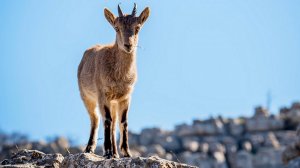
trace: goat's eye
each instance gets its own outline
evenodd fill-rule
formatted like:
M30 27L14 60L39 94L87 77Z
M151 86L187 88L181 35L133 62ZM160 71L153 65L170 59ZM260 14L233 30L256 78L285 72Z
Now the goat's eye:
M119 32L119 28L117 27L115 27L115 31L118 32Z

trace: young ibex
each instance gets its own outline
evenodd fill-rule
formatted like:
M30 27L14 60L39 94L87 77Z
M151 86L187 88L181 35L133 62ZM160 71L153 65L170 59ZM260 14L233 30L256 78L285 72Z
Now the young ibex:
M120 134L120 149L124 157L131 157L131 156L128 144L128 127L127 118L131 97L131 93L137 78L136 65L136 49L138 41L138 33L140 29L149 16L150 12L148 7L144 9L140 16L136 17L136 5L135 3L132 13L128 15L124 15L119 5L118 6L118 11L119 17L115 17L108 9L104 8L104 14L108 22L112 25L116 32L116 40L114 44L110 45L97 45L86 50L78 68L78 80L81 97L89 114L91 122L91 126L90 137L85 152L94 153L97 141L97 135L99 124L99 115L97 114L96 107L98 105L103 121L104 127L104 156L107 158L118 158L119 156L117 151L115 130L117 118L119 122Z

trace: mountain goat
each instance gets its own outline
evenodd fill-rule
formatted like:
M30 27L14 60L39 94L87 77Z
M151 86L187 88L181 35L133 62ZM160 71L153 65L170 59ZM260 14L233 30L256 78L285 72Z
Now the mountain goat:
M90 117L91 124L90 137L85 152L94 153L97 142L97 135L99 124L99 116L97 113L96 107L98 107L103 120L104 130L104 156L107 158L118 158L119 156L117 151L115 129L118 120L119 123L120 137L120 149L124 157L131 157L128 142L128 124L127 119L131 96L137 76L136 63L136 51L138 40L138 33L150 14L150 10L148 7L144 9L140 15L136 17L136 3L131 14L124 14L118 4L118 17L115 17L113 13L106 8L104 10L104 15L108 22L112 25L116 32L116 40L114 44L110 45L97 45L86 50L80 63L78 69L78 81L80 93L82 99Z

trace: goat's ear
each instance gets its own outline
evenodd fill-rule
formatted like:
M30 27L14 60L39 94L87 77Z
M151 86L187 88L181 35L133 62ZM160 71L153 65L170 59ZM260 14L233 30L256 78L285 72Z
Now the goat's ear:
M104 11L105 18L106 18L109 23L113 26L114 26L114 24L116 17L114 15L109 9L105 8Z
M148 7L146 7L142 12L138 18L139 18L139 20L140 24L144 24L145 20L146 21L150 14L150 8Z

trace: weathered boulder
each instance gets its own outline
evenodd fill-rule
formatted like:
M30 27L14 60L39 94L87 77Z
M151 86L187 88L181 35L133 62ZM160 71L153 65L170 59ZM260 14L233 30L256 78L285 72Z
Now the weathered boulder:
M191 136L198 135L196 136L203 135L212 135L225 134L225 128L223 123L221 119L219 118L210 118L212 119L204 120L195 120L193 121L193 125L182 124L175 127L175 134L179 136Z
M230 155L229 160L230 164L232 168L254 168L253 165L252 161L253 155L250 153L246 151L242 150L238 152Z
M113 167L118 168L160 168L171 167L194 168L194 166L191 166L170 161L162 159L158 157L150 157L146 158L140 157L130 158L110 159L106 159L100 156L93 154L84 153L81 153L77 154L71 154L65 157L65 158L61 166L62 168L77 167L83 167L90 168L94 167L101 168Z
M274 132L275 135L277 139L281 146L287 146L291 144L291 142L296 142L297 140L297 138L296 131L284 130L285 131L280 130L282 131L278 131Z
M162 159L154 156L146 158L140 157L127 158L113 159L105 159L104 157L93 154L87 153L69 154L64 157L60 154L46 154L42 152L34 150L20 150L17 154L13 155L10 159L3 160L0 167L14 168L21 167L25 168L38 167L43 167L66 168L72 168L77 167L94 168L92 167L103 168L111 167L118 168L163 168L168 167L173 168L174 167L189 168L196 168L188 165Z
M26 149L20 151L14 155L9 159L6 159L1 162L1 165L4 167L27 167L42 166L53 167L58 168L62 162L64 158L61 154L46 154L42 152L35 150L26 150Z
M197 152L200 146L200 145L196 138L183 138L182 142L184 150L195 152Z
M175 128L175 134L181 137L183 136L187 136L194 135L194 131L193 126L186 124L179 124L181 125L176 125Z
M253 166L256 168L256 167L263 168L282 168L283 166L283 164L281 160L282 149L266 148L261 148L253 158Z
M246 118L245 124L246 130L250 132L268 131L277 130L281 130L284 128L284 124L283 120L279 119L279 118L274 116L266 117L262 116L264 117L254 117L247 119Z
M229 119L228 126L228 131L231 135L235 136L239 136L243 133L245 128L244 121L245 120L239 119L231 119L230 121Z
M222 122L219 118L211 118L211 119L203 121L199 120L194 120L193 124L194 134L199 135L210 135L223 134L225 133L225 129L224 126Z
M285 107L280 109L280 116L285 122L285 128L288 129L292 129L292 130L296 128L300 122L300 102L296 102L292 104L291 108L287 108Z

